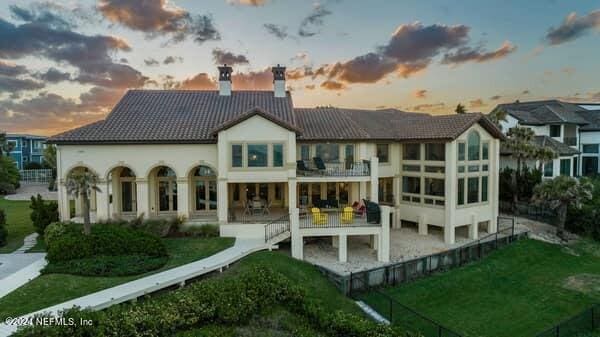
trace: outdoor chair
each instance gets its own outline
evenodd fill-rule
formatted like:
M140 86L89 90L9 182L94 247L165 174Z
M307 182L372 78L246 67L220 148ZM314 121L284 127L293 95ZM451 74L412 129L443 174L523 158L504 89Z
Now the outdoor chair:
M366 206L367 219L367 223L380 223L381 219L381 217L380 208L378 204L370 201L364 200L364 202Z
M303 161L305 160L297 160L297 171L298 171L304 175L306 175L306 173L315 172L316 170L311 169L307 167L305 162Z
M315 207L311 209L312 217L312 221L314 225L326 225L328 221L328 218L327 214L321 213L319 208Z
M354 211L352 207L345 207L343 210L342 214L341 212L341 223L344 224L349 224L353 223L354 219Z
M325 173L326 169L327 169L323 161L320 157L314 157L313 160L315 166L319 172L324 173Z

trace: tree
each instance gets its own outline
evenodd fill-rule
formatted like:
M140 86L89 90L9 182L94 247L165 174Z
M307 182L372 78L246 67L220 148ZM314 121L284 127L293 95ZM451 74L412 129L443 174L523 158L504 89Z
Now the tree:
M66 185L67 192L77 198L81 196L83 203L82 208L84 224L84 234L88 235L91 233L90 212L90 196L93 191L101 192L100 188L97 186L98 182L98 177L94 174L86 170L84 171L72 171L67 177L65 186Z
M44 150L44 154L43 160L44 164L48 166L49 168L53 170L53 176L56 176L56 171L57 167L56 162L56 146L49 144Z
M59 220L58 206L55 201L44 201L39 193L36 197L32 196L31 198L30 209L32 210L30 214L30 218L36 230L39 235L44 235L45 230L48 225Z
M508 114L507 111L502 108L496 108L488 115L489 119L500 129L502 129L500 122L505 121Z
M535 134L530 128L518 127L514 127L509 130L507 134L508 139L505 144L507 149L511 152L511 156L517 161L517 165L516 169L513 173L512 181L513 185L513 191L518 191L518 178L521 174L522 162L535 156L536 149L532 142ZM514 210L517 211L518 193L514 193L513 196Z
M557 158L558 156L555 151L547 147L541 147L536 150L536 152L534 155L535 159L539 160L538 169L541 173L543 170L543 165Z
M19 186L20 174L18 169L16 163L13 158L8 156L0 155L0 194L7 194L14 193Z
M4 246L7 242L8 230L7 232L6 225L6 220L5 213L3 209L0 209L0 247Z
M455 111L458 114L463 114L467 112L466 108L465 107L465 106L460 103L456 106Z
M0 132L0 156L4 155L8 156L12 150L13 150L14 146L12 143L8 143L7 140L6 133L4 132Z
M574 178L566 176L560 176L556 178L544 181L534 188L534 192L533 201L540 203L546 203L549 207L557 212L558 218L557 235L564 240L564 233L567 211L570 206L579 210L585 202L591 200L592 196L593 186L588 179L584 179L578 180Z

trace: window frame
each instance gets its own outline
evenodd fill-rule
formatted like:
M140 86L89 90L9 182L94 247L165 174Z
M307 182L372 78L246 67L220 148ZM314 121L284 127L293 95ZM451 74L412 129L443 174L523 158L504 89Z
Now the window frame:
M381 164L389 164L390 162L390 144L388 143L376 143L376 156L378 157L380 165ZM380 156L380 147L382 147L386 150L383 152L385 152L384 156Z
M285 147L283 143L274 143L271 145L271 149L272 167L278 167L276 168L284 167L285 163ZM276 157L277 159L276 152L276 147L279 147L281 151L280 152L281 157L279 162L276 163Z
M244 166L244 144L240 143L231 143L230 148L231 153L230 158L230 167L235 168L243 168ZM236 147L239 146L240 150L240 161L239 165L236 165L234 158L234 147Z
M246 167L249 168L265 168L269 167L269 153L269 149L270 147L268 143L250 143L246 144ZM251 160L250 155L251 147L263 147L265 148L264 155L265 156L264 161L264 165L251 165Z
M549 125L549 136L553 138L560 138L562 134L562 127L559 123L559 125ZM557 130L558 130L558 135L553 135L553 130L554 131L555 131ZM556 129L557 127L558 129Z

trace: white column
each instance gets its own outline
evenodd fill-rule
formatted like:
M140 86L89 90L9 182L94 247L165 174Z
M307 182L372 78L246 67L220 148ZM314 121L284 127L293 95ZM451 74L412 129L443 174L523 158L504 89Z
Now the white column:
M146 217L146 218L150 217L149 206L149 185L147 179L143 178L136 178L136 201L137 213L138 217Z
M59 213L61 221L66 221L70 220L70 207L69 196L63 180L59 178L57 182L58 193L58 197Z
M360 181L358 185L359 189L359 199L368 199L367 182L363 181Z
M370 201L377 203L379 203L378 197L379 187L378 183L380 182L378 181L379 175L378 173L379 169L379 164L378 157L372 157L371 159L370 192Z
M401 227L400 203L401 197L401 188L402 190L401 181L401 177L397 176L393 178L393 191L395 208L394 213L394 223L392 224L392 228L396 229L400 229Z
M109 191L108 184L105 180L98 184L101 191L96 191L96 201L97 205L96 212L96 220L104 220L109 219L109 210L108 212L109 204Z
M390 215L390 206L381 206L381 234L377 236L379 236L378 252L378 261L383 262L389 262L390 258L390 239L391 241L390 232L390 225L389 221Z
M83 208L82 204L83 204L81 195L75 197L75 216L79 217L82 216L82 208Z
M291 211L292 208L296 208L298 207L297 198L297 182L295 178L288 178L288 185L287 189L288 195L288 206Z
M469 226L469 239L474 239L474 240L478 239L478 224L477 215L475 214L471 214L471 222Z
M190 214L189 203L189 184L187 178L177 178L177 216L182 217L188 218Z
M218 221L220 225L227 224L228 220L228 198L227 179L219 177L217 184L217 205Z
M337 236L332 236L332 247L337 248L339 247L339 237Z
M500 140L495 139L491 141L490 158L489 184L490 192L490 205L492 209L492 217L489 222L488 227L488 233L495 233L497 230L497 223L499 212L499 183L500 157L499 153L500 149Z
M338 252L339 262L347 262L347 235L345 234L340 234L339 237L339 247Z
M301 260L303 259L303 239L300 234L299 223L299 209L296 207L290 207L290 223L291 239L291 243L292 257Z
M428 233L427 215L425 214L420 214L418 217L418 233L421 235L427 235Z
M457 145L456 141L453 141L446 143L445 160L445 208L444 231L444 241L448 244L455 244L455 216L457 204Z

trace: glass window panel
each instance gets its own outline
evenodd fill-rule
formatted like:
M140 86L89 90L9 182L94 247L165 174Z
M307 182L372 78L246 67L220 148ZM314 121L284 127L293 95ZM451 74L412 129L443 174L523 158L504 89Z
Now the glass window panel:
M349 185L346 183L339 183L339 200L342 205L348 205L349 203Z
M544 164L544 176L547 177L552 177L553 175L553 162L549 162Z
M317 144L316 147L316 157L320 157L324 162L339 162L339 144Z
M240 185L238 184L234 184L233 187L233 200L235 201L239 201L240 199Z
M479 170L479 165L469 165L468 168L468 172L478 172Z
M445 167L441 166L425 166L425 172L432 173L444 173L445 171Z
M468 160L479 160L480 156L479 157L480 147L480 138L479 134L475 131L471 131L473 132L469 133L468 140Z
M482 145L482 160L488 160L489 158L489 142L483 142Z
M420 144L404 144L403 147L403 159L406 160L420 160Z
M354 145L350 144L349 144L345 146L345 154L346 162L350 162L350 163L354 162Z
M209 209L212 210L216 210L217 208L217 186L216 181L209 181Z
M167 181L159 181L159 211L169 211L169 182Z
M321 190L321 184L319 183L313 183L311 186L311 197L313 205L315 204L315 201L317 201L321 200L321 193L320 188Z
M468 178L467 185L467 203L477 203L479 200L479 177L470 177L472 178Z
M484 165L482 165L482 171L487 172L489 169L488 165L486 164Z
M464 178L460 178L458 179L457 194L457 201L458 205L464 205L464 190L465 186L464 183L465 179Z
M406 193L420 194L420 177L410 177L404 176L403 179L403 192Z
M133 210L133 197L134 193L133 182L129 181L125 181L121 183L121 192L122 212L132 212Z
M481 201L483 202L487 202L488 200L488 178L487 176L483 176L482 179L482 188Z
M254 198L256 195L256 184L246 184L246 200L249 202L254 199Z
M465 171L465 166L459 166L458 168L458 172L460 173L464 173Z
M215 176L215 175L214 171L210 168L206 166L199 166L194 172L194 176L198 177L209 176Z
M268 146L265 144L247 144L248 154L248 167L266 167L268 164L267 158Z
M327 191L327 200L335 200L337 199L336 194L336 183L332 182L328 182L326 185Z
M561 137L561 126L559 125L550 125L550 137Z
M569 176L570 176L570 170L571 164L569 159L561 159L560 162L560 175Z
M311 159L310 154L310 145L304 144L300 146L300 148L301 160L308 161L312 160Z
M172 211L177 211L178 206L177 201L177 185L175 181L171 181L171 199L173 207L172 206Z
M274 144L273 147L273 166L276 167L282 167L283 165L283 145L281 144Z
M389 161L389 144L377 144L376 146L377 156L379 160L380 163L388 163Z
M259 183L259 195L260 199L264 200L268 200L268 187L269 185L265 183L261 183L260 185Z
M425 158L426 160L435 161L444 161L445 159L445 144L443 143L427 143L429 144L425 144Z
M583 153L599 153L598 146L598 144L584 144L583 143L582 148Z
M167 167L163 166L158 170L157 175L159 177L174 177L176 176L174 171L171 169Z
M460 161L464 161L465 159L465 150L466 144L462 142L460 143L458 143L458 160Z
M445 183L444 179L426 178L425 179L425 194L428 195L435 196L444 197L445 194L444 189L445 191Z
M425 204L429 204L432 205L434 204L434 200L432 199L425 198L424 201Z
M195 209L198 211L202 211L206 210L207 201L206 198L206 182L203 180L199 180L195 181L195 192L196 202Z
M306 206L304 205L308 205L309 187L309 185L307 184L300 184L300 191L299 196L300 194L300 201L299 199L300 205Z
M403 170L406 171L415 172L419 172L420 170L420 165L403 165Z
M274 185L275 189L275 200L283 200L283 185L278 183Z
M240 144L236 144L232 145L232 167L242 167L243 163L243 154L242 145Z

